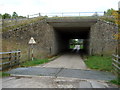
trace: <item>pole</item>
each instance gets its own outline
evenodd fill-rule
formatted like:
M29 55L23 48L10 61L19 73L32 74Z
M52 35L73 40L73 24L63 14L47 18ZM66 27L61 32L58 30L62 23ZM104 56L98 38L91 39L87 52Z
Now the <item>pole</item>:
M62 16L63 18L63 14L62 12Z
M33 59L33 43L32 45L32 61Z
M27 15L28 20L29 19L29 15Z
M40 12L39 14L39 18L41 16Z
M80 13L79 11L79 15L80 17Z
M28 51L28 62L30 59L30 46L29 44Z

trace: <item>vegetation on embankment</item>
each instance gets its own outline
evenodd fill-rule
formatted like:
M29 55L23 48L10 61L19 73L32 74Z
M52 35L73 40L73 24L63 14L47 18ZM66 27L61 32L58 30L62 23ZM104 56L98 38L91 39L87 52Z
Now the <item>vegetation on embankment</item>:
M86 64L89 68L102 71L107 71L111 72L112 70L112 60L111 56L88 56L88 59L86 60L85 61Z
M120 10L118 10L118 11L113 9L113 8L109 9L104 13L104 16L101 16L100 19L110 22L114 23L118 25L120 28L120 19L119 21L120 15Z
M41 20L45 19L47 17L44 17L40 16L42 17L30 18L31 19L27 18L29 19L25 18L22 20L17 19L15 20L8 20L4 21L4 23L2 29L3 32L10 30L12 30L20 27L23 26L27 25L31 23L34 23Z

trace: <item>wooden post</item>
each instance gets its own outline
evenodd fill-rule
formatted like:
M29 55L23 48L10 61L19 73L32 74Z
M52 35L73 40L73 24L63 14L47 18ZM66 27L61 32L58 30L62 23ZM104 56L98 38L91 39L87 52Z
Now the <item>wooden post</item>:
M9 62L9 66L11 69L11 61L12 57L11 52L10 50L9 56L9 60L10 64Z
M39 14L39 18L41 16L40 12Z
M20 52L18 52L18 64L20 64ZM20 50L19 49L19 51L20 51Z
M17 52L15 52L15 60L17 60ZM17 64L17 61L15 61L14 64Z
M29 15L27 15L28 20L29 19Z
M32 61L34 59L33 50L33 43L32 46Z
M30 61L30 44L28 47L28 61Z

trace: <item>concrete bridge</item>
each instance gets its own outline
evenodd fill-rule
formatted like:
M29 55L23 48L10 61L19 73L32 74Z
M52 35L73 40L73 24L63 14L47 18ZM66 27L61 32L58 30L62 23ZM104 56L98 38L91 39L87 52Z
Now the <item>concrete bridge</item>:
M52 26L54 26L52 27L56 30L55 31L59 32L59 35L61 32L62 36L66 36L65 37L70 39L75 38L83 39L88 38L89 30L90 32L90 27L97 22L97 19L92 18L94 19L80 19L82 18L73 19L69 18L71 19L47 19L47 23Z
M59 18L55 19L51 18L53 19L47 19L46 22L53 27L54 30L56 34L56 43L54 47L56 47L57 51L54 52L60 51L64 51L68 49L69 49L69 40L72 39L87 39L85 40L84 41L84 43L87 45L89 45L87 40L88 38L89 40L90 34L90 30L91 26L95 24L97 21L97 19L95 18L75 18L77 19L73 18L61 18L63 19ZM84 48L87 49L87 46ZM59 42L59 46L58 44Z
M71 18L61 18L57 17L59 18L49 18L41 21L35 22L31 24L9 31L5 33L3 33L3 38L8 40L11 39L14 41L17 41L17 43L26 45L27 48L28 46L28 42L31 36L34 37L37 43L35 47L36 53L36 54L40 52L40 51L44 51L47 54L54 55L63 51L65 51L69 49L69 40L72 39L84 39L84 48L87 54L92 55L96 54L101 55L111 55L111 54L116 52L117 48L117 40L114 39L114 33L115 35L118 31L118 29L117 25L113 24L114 23L107 22L103 20L97 20L99 19L95 17Z
M62 18L52 19L47 19L46 22L53 27L54 30L56 35L56 43L54 47L58 48L54 50L60 51L64 51L68 49L69 47L69 40L72 39L84 39L84 48L87 54L101 54L99 55L107 54L111 54L117 52L115 51L117 47L117 43L115 39L113 39L114 33L117 33L117 29L116 25L114 25L111 23L104 21L97 20L99 19L95 17L87 17L85 18L66 18L60 19ZM113 28L116 30L111 29ZM114 28L115 26L116 28ZM111 30L108 30L109 29ZM111 44L113 45L110 45ZM99 50L100 49L102 50Z

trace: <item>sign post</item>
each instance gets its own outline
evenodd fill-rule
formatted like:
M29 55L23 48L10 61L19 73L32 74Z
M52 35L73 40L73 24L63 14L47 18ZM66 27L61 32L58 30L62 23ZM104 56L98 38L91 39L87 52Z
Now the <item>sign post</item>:
M35 40L34 39L32 36L31 39L29 40L29 45L31 45L32 51L31 51L32 52L32 60L33 60L34 56L33 56L33 45L36 44ZM29 51L30 52L30 51ZM30 53L29 54L30 54Z

